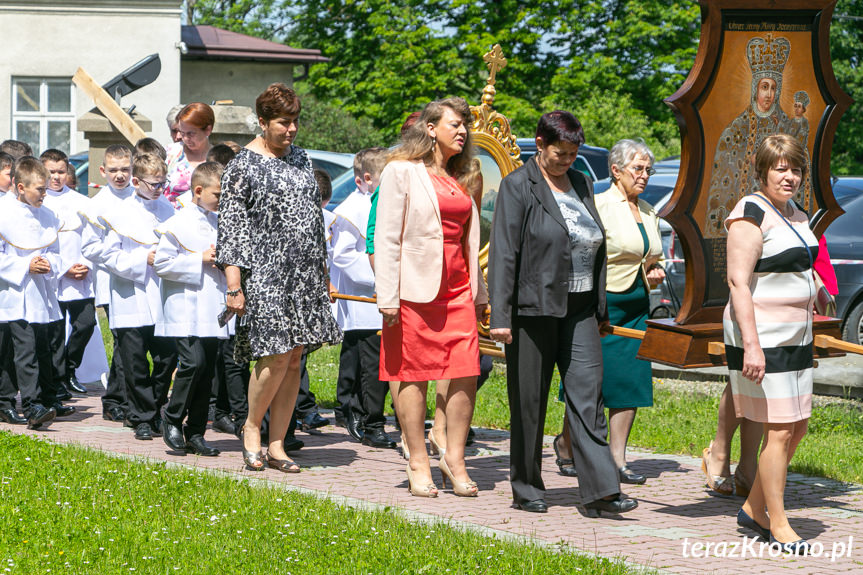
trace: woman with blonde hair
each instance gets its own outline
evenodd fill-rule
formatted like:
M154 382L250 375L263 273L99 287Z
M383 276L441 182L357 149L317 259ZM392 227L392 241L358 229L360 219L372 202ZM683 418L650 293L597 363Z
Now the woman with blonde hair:
M405 132L381 176L375 236L375 262L377 301L383 320L380 380L401 382L396 406L410 455L407 471L411 494L433 498L439 494L432 478L425 443L424 426L428 380L449 380L446 396L446 451L438 463L445 483L450 481L457 496L477 496L477 484L469 479L464 460L464 448L474 407L477 377L480 372L476 319L487 311L487 292L479 266L479 214L462 180L470 170L472 155L469 106L462 98L449 98L428 103L417 122Z

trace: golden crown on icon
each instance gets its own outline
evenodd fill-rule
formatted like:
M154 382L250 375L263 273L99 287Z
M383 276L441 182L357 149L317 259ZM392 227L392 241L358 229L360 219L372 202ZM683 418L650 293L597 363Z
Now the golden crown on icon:
M781 82L782 74L789 57L791 48L789 40L783 37L774 38L770 33L765 37L753 37L747 44L746 54L754 80L766 77L773 78L777 83Z

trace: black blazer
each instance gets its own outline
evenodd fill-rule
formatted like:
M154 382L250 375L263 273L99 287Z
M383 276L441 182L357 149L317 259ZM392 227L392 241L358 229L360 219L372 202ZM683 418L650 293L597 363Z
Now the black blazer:
M496 202L491 233L488 278L491 312L490 328L512 328L512 315L564 317L567 313L569 276L571 268L571 250L568 229L552 192L539 169L534 156L528 162L503 179ZM599 322L607 320L606 295L606 270L607 264L605 232L594 203L592 182L583 173L571 168L566 172L572 185L603 234L603 242L597 254L594 267L593 286L597 303L595 314Z

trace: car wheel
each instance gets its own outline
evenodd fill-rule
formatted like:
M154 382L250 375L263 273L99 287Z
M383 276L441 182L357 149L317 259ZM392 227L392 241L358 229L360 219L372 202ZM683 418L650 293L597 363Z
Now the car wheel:
M851 343L859 345L863 344L863 301L858 301L851 310L847 316L843 332L843 339Z

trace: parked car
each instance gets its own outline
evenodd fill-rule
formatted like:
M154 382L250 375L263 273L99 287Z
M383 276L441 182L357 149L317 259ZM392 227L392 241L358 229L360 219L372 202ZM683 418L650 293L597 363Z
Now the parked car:
M351 175L351 181L353 181L353 162L354 154L332 152L317 150L306 150L312 162L313 168L325 170L334 181L347 172ZM88 195L88 187L97 190L102 186L89 182L89 152L84 152L69 157L69 161L73 165L79 184L79 192ZM87 188L83 187L86 182Z
M609 174L607 162L609 151L605 148L583 145L578 148L578 155L576 159L573 163L574 168L584 173L594 181L601 180L609 177ZM516 142L521 151L521 157L522 162L526 162L531 156L535 155L537 150L535 140L531 138L518 138Z

